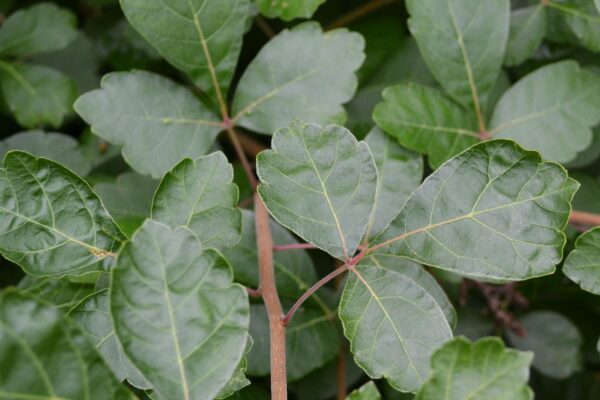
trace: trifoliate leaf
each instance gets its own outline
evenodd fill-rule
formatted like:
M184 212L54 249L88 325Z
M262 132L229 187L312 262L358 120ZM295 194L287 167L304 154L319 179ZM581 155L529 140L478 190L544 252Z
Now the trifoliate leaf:
M152 211L152 219L174 227L181 226L189 227L193 231L204 246L223 250L230 247L240 240L241 216L239 209L235 207L238 201L238 187L232 183L233 177L233 169L223 152L216 152L193 161L187 158L181 162L163 178L154 197Z
M373 128L365 139L372 153L378 172L378 179L377 192L374 209L370 218L365 236L367 238L379 232L389 224L399 212L407 198L420 184L423 176L423 161L421 156L404 148L378 128Z
M473 343L464 338L460 337L447 343L433 355L431 362L433 371L430 379L423 387L417 396L416 400L438 400L442 398L449 400L487 400L491 399L506 400L533 400L533 394L527 384L529 377L529 369L533 356L531 352L522 352L505 348L502 342L496 338L485 338Z
M322 124L342 122L345 116L342 104L348 102L353 96L357 87L356 72L364 60L364 41L360 35L343 29L332 30L324 33L319 25L313 22L308 22L296 26L290 30L285 30L269 41L247 68L236 90L233 106L234 121L239 125L257 132L271 135L277 129L287 127L294 119L301 119L308 122Z
M168 61L177 68L184 72L203 90L218 97L218 101L224 100L237 63L249 6L248 0L128 0L121 0L121 6L125 15L133 27Z
M59 8L56 4L47 2L21 9L12 14L4 21L0 30L0 57L18 57L29 56L39 53L61 50L70 44L77 37L76 22L76 17L69 9Z
M452 337L451 329L442 310L434 298L422 287L405 275L373 265L361 265L353 269L344 289L339 309L339 314L343 324L345 336L349 339L356 363L373 379L384 378L396 389L405 392L416 392L429 375L429 359L434 350Z
M375 385L373 381L369 381L369 382L358 389L352 392L347 398L347 400L380 400L381 396Z
M111 264L125 238L98 198L84 181L60 165L48 160L17 151L12 151L5 156L4 169L0 170L0 191L1 195L0 208L0 250L3 256L19 265L28 273L39 276L79 275L108 268Z
M285 21L290 21L297 18L311 18L314 13L320 5L327 0L256 0L256 4L263 15L270 18L280 18Z
M261 152L257 158L257 170L262 183L257 189L267 208L277 221L290 229L308 242L314 244L335 257L346 259L354 254L364 234L375 200L377 181L377 172L372 156L366 143L357 141L348 129L334 125L323 127L296 121L287 128L278 130L272 140L272 149Z
M519 65L532 56L540 45L546 33L546 15L544 6L541 4L517 9L511 12L510 21L510 32L504 61L504 65L511 66Z
M582 289L600 296L600 228L594 228L579 236L575 244L575 249L570 253L565 262L563 268L563 272L573 281L580 285Z
M91 164L84 154L77 140L67 135L61 133L38 131L36 130L17 133L0 142L0 157L2 160L7 152L13 150L20 150L31 154L38 157L43 157L61 164L68 168L77 174L83 176L87 175L92 168Z
M418 262L470 277L500 280L521 280L552 273L556 264L561 260L565 237L563 230L570 214L572 198L579 185L569 177L563 167L551 162L543 162L538 153L526 151L511 141L498 140L479 143L449 161L428 177L406 202L401 212L386 230L372 241L372 251L402 256Z
M110 306L117 336L126 354L150 383L159 397L168 400L212 398L220 392L234 372L243 355L247 340L249 311L246 290L237 284L232 284L231 268L219 253L210 249L204 250L192 231L184 227L173 229L166 225L148 220L124 247L119 256L113 275L110 292Z
M4 101L15 118L20 125L27 128L34 128L44 124L57 129L62 123L65 117L72 112L72 106L77 96L76 83L69 77L53 69L41 66L29 64L11 64L0 60L0 88Z
M576 62L564 61L545 66L527 75L510 88L502 97L497 105L490 123L490 135L499 138L513 139L526 148L539 151L545 158L561 162L573 160L578 152L583 150L591 144L592 136L591 128L600 121L600 83L600 76L590 71L582 70Z
M557 379L567 378L581 367L581 348L583 339L578 329L571 321L560 314L549 311L533 311L518 319L525 331L526 336L520 336L507 329L507 334L511 344L519 350L530 351L534 353L532 366L544 374Z
M196 158L203 155L209 150L222 127L219 121L190 91L168 79L152 73L142 71L109 73L102 80L102 88L85 94L76 101L75 108L79 115L92 126L93 133L116 145L123 145L122 154L129 165L139 173L148 174L155 178L160 178L184 158Z
M115 334L113 323L110 316L109 297L108 289L103 289L91 294L69 312L69 317L79 325L81 329L85 332L117 379L121 381L126 380L134 386L141 389L151 389L151 386L132 363L124 353L122 347Z
M453 156L479 141L475 116L463 109L436 89L414 84L408 84L387 88L383 93L384 100L375 107L373 117L378 126L395 138L403 145L408 148L429 156L428 161L434 169Z
M418 44L422 54L430 70L449 95L471 110L480 110L486 101L500 71L509 32L510 6L509 0L491 0L476 4L463 0L408 0L406 4L410 14L409 27Z
M0 292L0 370L2 370L2 379L0 383L0 396L7 399L37 399L41 400L62 399L116 400L132 399L131 394L119 384L85 336L69 320L65 319L58 309L12 290Z

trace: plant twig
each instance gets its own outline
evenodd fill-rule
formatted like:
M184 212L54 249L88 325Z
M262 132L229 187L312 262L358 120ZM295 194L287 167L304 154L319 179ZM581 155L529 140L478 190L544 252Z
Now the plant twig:
M255 22L260 29L269 39L275 36L275 33L268 22L259 14L255 16Z
M274 251L284 251L298 249L314 249L318 248L314 245L309 243L291 243L293 244L278 245L274 245L273 248Z
M244 152L240 142L238 139L237 134L234 127L228 124L227 129L228 136L233 146L237 156L240 161L250 183L253 190L255 190L258 184L252 168Z
M570 215L569 222L576 225L595 226L600 226L600 215L586 212L578 211L573 210Z
M271 392L272 400L287 400L287 395L285 333L285 325L282 321L284 317L282 308L276 287L273 262L273 245L268 212L258 193L254 193L255 207L255 219L259 266L260 288L269 319L270 335Z
M336 378L337 394L337 400L346 400L347 396L347 389L346 391L347 383L347 376L345 354L345 346L341 346L337 358Z
M374 0L360 6L330 23L325 29L329 30L345 26L346 26L365 16L374 12L389 5L400 2L397 0Z

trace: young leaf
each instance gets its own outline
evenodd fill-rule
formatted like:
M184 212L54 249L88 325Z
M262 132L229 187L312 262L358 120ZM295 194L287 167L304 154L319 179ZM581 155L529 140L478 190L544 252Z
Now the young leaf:
M583 339L577 327L569 320L558 313L547 311L533 311L518 319L526 332L526 336L520 336L507 329L507 334L511 345L521 350L534 352L533 367L544 374L557 379L567 378L581 367L581 348Z
M153 387L160 399L178 399L212 398L220 392L234 372L243 355L247 340L249 310L246 291L241 286L232 284L231 268L219 253L210 249L204 250L192 231L183 227L173 229L166 225L148 220L124 247L113 271L110 305L116 333L127 355Z
M505 66L515 66L520 64L532 56L540 45L546 33L546 15L544 6L541 4L537 5L521 8L511 12L510 23L510 32L504 62Z
M75 109L82 118L91 125L94 132L104 139L116 145L123 145L122 152L123 156L130 166L140 173L149 174L156 178L160 178L177 163L186 157L195 158L203 155L209 150L222 127L219 121L209 110L205 109L197 98L190 91L168 79L152 73L141 71L118 72L105 75L102 80L102 88L88 93L79 98L75 104Z
M504 348L503 344L498 338L485 338L473 343L462 337L458 337L446 344L434 354L431 361L433 370L431 378L423 387L417 396L416 400L438 400L442 398L449 400L485 400L494 399L529 400L533 399L533 394L527 384L529 377L529 369L533 356L531 352L523 352Z
M238 58L241 47L243 34L249 6L249 0L185 0L121 0L121 6L125 15L133 27L168 61L177 68L184 72L202 89L211 94L216 94L219 102L224 101Z
M41 3L27 8L21 9L11 15L4 21L0 30L0 57L20 57L29 56L39 53L61 50L70 44L77 37L76 22L76 16L67 9L59 8L55 3Z
M338 354L341 344L341 340L334 314L326 314L321 310L305 307L302 311L295 315L286 330L286 352L287 376L289 381L294 381L303 377L312 371L324 365ZM251 305L250 335L254 338L254 344L248 356L248 374L256 376L267 376L270 372L269 327L268 316L263 304Z
M437 90L432 88L415 84L408 84L391 87L384 90L383 95L384 100L375 107L373 117L378 126L397 139L400 143L408 148L429 156L428 161L434 169L450 158L479 141L476 118Z
M311 18L314 13L320 5L327 0L255 0L256 4L262 14L269 18L280 18L285 21L290 21L297 18Z
M86 333L108 366L119 381L127 380L131 385L141 389L151 389L152 387L124 353L121 345L115 335L113 323L110 316L109 297L108 289L102 289L90 295L69 311L69 317L79 325L82 331Z
M564 274L586 291L600 295L600 228L595 228L586 232L577 238L574 249L568 256L564 264L563 269Z
M356 363L364 369L372 379L385 378L396 389L405 392L416 392L429 375L429 359L433 351L452 337L452 332L443 312L434 298L423 288L407 276L378 266L361 264L353 269L344 289L339 309L339 314L344 327L344 333L351 343L351 350L354 355Z
M235 207L238 201L238 187L232 183L233 177L233 170L226 157L222 152L216 152L193 161L188 159L182 161L170 172L163 179L157 190L153 200L152 219L174 227L181 226L189 227L196 235L205 247L211 247L221 250L231 247L240 240L241 216L239 209Z
M14 150L20 150L36 156L46 158L61 164L68 168L80 176L84 176L88 174L92 168L91 164L84 154L77 140L65 134L36 130L17 133L0 142L0 158L4 158L5 154L9 151Z
M36 158L26 153L15 151L7 153L4 162L4 169L0 171L0 193L2 193L0 204L0 250L4 257L18 264L28 273L39 276L83 275L88 272L106 269L111 263L125 238L98 198L84 181L60 165L42 158Z
M20 125L27 128L33 128L42 125L49 125L56 128L61 125L65 116L71 113L73 103L77 96L77 90L75 82L67 76L51 68L28 64L12 64L0 60L0 88L4 101Z
M284 298L296 299L317 282L317 277L311 257L303 250L295 250L293 251L279 251L274 253L274 267L278 294ZM233 267L236 281L256 289L259 285L259 270L256 232L253 212L248 210L242 210L242 220L241 239L235 246L227 250L224 254ZM299 243L295 237L287 230L275 222L271 222L271 231L276 245L295 244ZM311 298L324 305L317 294L316 294Z
M428 273L423 267L413 262L394 255L377 255L368 257L363 263L370 265L375 265L380 268L399 273L411 279L425 290L432 296L442 310L450 326L453 327L457 324L457 317L455 309L442 288L433 276Z
M526 151L511 141L497 140L477 144L449 161L428 177L406 202L401 212L386 230L373 240L373 249L381 253L394 254L425 264L470 277L501 280L520 280L550 274L561 259L565 238L563 231L571 210L571 201L578 185L559 164L542 161L538 153Z
M497 105L490 123L490 134L497 138L506 138L515 140L524 147L540 151L545 158L561 162L573 160L578 152L588 147L592 139L591 127L600 122L600 85L600 77L593 72L581 69L575 61L564 61L545 66L524 77L504 94Z
M272 140L272 149L261 152L257 158L257 171L262 183L257 189L267 208L276 220L309 242L314 244L335 257L346 259L354 254L364 234L375 200L377 181L377 171L367 143L357 141L347 129L334 125L323 127L296 121L288 127L277 131Z
M365 139L372 153L378 172L377 194L373 211L369 221L365 235L366 238L379 232L389 224L399 212L407 198L420 184L423 176L423 161L421 156L402 147L378 128L373 128Z
M347 400L381 400L381 396L375 385L373 381L369 381L369 382L358 389L352 392L347 398Z
M475 109L480 116L483 111L482 106L486 101L500 71L509 32L509 20L510 4L509 0L490 0L476 4L463 0L408 0L406 4L410 14L409 27L418 44L422 54L430 70L449 95L471 110Z
M269 41L247 68L236 90L233 106L234 121L239 125L257 132L271 135L277 129L288 126L293 120L298 119L320 124L337 123L346 118L342 104L348 102L353 96L357 87L356 72L364 60L364 41L360 34L349 32L345 29L338 29L324 33L319 25L313 22L308 22L296 26L290 30L285 30Z
M0 383L0 397L8 399L78 399L101 400L131 399L131 395L118 383L95 350L80 331L54 307L21 294L14 290L0 292L0 369L2 373L2 379Z

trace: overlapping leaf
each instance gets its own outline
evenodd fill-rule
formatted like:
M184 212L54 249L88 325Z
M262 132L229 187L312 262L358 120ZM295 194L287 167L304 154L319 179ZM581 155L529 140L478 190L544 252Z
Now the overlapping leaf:
M85 336L69 321L63 317L60 311L49 305L37 301L12 290L0 293L0 369L2 373L0 380L0 397L7 399L32 399L41 400L64 399L83 399L96 400L131 399L131 395L119 384Z
M277 129L286 127L296 118L310 122L322 124L343 122L346 113L341 105L352 98L357 88L356 72L364 60L364 41L360 34L349 32L345 29L338 29L324 33L318 24L310 21L280 33L263 48L245 71L236 90L233 106L234 120L239 125L257 132L271 135Z
M11 15L4 21L0 30L0 57L17 57L30 56L34 54L59 50L64 48L77 37L76 22L76 17L70 10L59 8L56 4L48 2L37 4L29 8L21 9Z
M449 95L470 109L480 109L486 101L500 71L509 32L509 20L510 4L509 0L491 0L474 4L471 0L410 0L405 3L410 14L409 27L418 44L422 54L430 70Z
M351 343L351 350L358 365L362 367L372 379L385 378L397 390L414 392L419 389L429 375L429 359L434 350L452 337L451 329L441 308L434 298L422 287L406 275L374 265L361 265L353 270L345 286L339 309L340 318L344 326L344 333Z
M561 260L565 237L563 231L570 213L572 197L579 186L559 164L542 161L538 153L526 151L513 142L502 140L479 143L449 161L428 177L406 202L401 212L386 230L373 240L374 251L402 256L418 262L447 270L469 277L508 280L521 280L552 273L555 265Z
M272 150L263 151L257 157L257 170L262 183L257 190L269 211L276 219L308 242L312 243L338 258L347 258L354 254L363 236L374 204L377 184L377 172L372 156L366 143L357 141L349 131L342 127L334 125L323 127L296 121L290 127L278 130L272 139Z
M0 87L5 103L20 125L27 128L33 128L42 125L49 125L55 128L61 125L65 116L71 113L73 103L77 96L77 90L75 82L67 76L53 69L37 65L9 63L0 60Z
M0 171L0 250L4 257L18 264L29 273L40 276L82 275L88 272L106 269L111 263L125 238L98 198L84 181L60 165L48 160L34 157L26 153L14 151L7 154L4 161L4 169Z
M380 400L381 396L378 391L373 381L369 381L369 382L358 389L352 392L347 398L347 400Z
M487 400L491 399L514 400L529 400L533 398L533 394L527 383L529 376L529 366L533 358L533 354L529 352L522 352L510 349L505 349L502 342L495 338L485 338L473 343L461 337L446 344L432 356L432 377L424 386L417 396L416 400L438 400L442 398L449 400Z
M462 108L436 89L414 84L389 87L383 93L384 100L375 107L373 117L378 126L397 139L400 143L408 148L429 155L429 163L432 167L436 168L448 159L479 141L475 116Z
M46 278L48 277L40 278L28 275L21 280L17 286L20 293L34 296L39 300L43 300L53 305L66 313L85 298L94 292L94 286L90 284L78 283L72 281L69 276L60 279Z
M234 72L241 47L243 34L249 7L249 0L121 0L121 6L128 20L157 51L177 68L186 73L201 89L224 98Z
M497 138L506 138L515 140L525 147L539 151L545 158L561 162L573 160L577 153L590 145L592 138L591 128L600 121L600 77L593 72L581 69L575 61L565 61L545 66L524 77L504 94L497 105L490 123L490 134Z
M79 115L91 125L94 133L114 144L123 146L122 153L127 162L138 172L160 178L177 163L187 157L194 159L205 154L211 147L216 136L221 129L221 124L211 112L204 108L200 102L191 92L168 79L149 72L136 71L110 73L102 78L102 88L85 94L76 101L75 108Z
M320 5L327 0L256 0L256 4L262 14L270 18L280 18L285 21L289 21L298 18L311 18L314 13Z
M595 294L600 295L600 228L594 228L579 236L575 244L575 249L568 256L563 267L563 272L572 280L581 286L581 288Z
M205 247L211 247L223 250L230 247L240 240L241 216L239 209L235 208L238 200L238 187L232 183L233 177L233 170L226 157L222 152L217 152L193 161L189 159L184 160L165 176L158 188L153 201L152 214L153 219L173 227L182 226L189 227L196 235Z
M243 355L247 339L249 311L246 291L241 286L232 284L231 268L219 253L210 249L204 250L192 231L184 227L173 229L166 225L153 221L147 221L121 251L112 279L110 304L116 332L126 354L150 383L158 397L164 399L178 399L214 398L225 385L236 369Z
M550 22L559 26L553 28L557 31L550 35L552 39L559 39L559 41L582 46L592 51L596 52L600 51L600 12L597 7L598 4L594 5L592 1L584 0L574 0L558 1L554 0L548 2Z
M531 6L518 9L511 12L510 27L510 32L504 61L504 65L511 66L519 65L531 56L540 45L546 33L546 15L544 6L540 4Z

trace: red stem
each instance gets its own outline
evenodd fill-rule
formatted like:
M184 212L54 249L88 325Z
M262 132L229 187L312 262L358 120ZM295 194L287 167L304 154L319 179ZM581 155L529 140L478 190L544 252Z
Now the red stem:
M309 243L291 243L293 244L275 245L273 246L273 250L276 251L283 251L299 249L314 249L318 248L314 245Z
M231 122L226 120L224 123L227 129L228 136L233 146L237 156L247 176L253 190L255 190L258 184L252 168L245 154L241 144L237 136L235 129L231 124Z
M579 211L573 210L568 221L572 224L578 225L595 226L600 226L600 215L595 214L586 212Z

